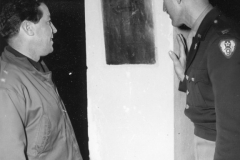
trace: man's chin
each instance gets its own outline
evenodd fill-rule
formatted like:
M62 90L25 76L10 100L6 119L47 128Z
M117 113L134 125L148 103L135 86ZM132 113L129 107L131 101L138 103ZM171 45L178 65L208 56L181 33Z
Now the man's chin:
M47 54L49 54L53 53L54 49L53 49Z
M53 53L54 49L52 48L47 51L49 52L45 52L47 53L43 56L46 56L52 53Z
M179 28L181 26L183 25L178 23L177 23L173 21L172 22L172 26Z
M54 49L52 44L49 50L49 53L51 53L55 50Z

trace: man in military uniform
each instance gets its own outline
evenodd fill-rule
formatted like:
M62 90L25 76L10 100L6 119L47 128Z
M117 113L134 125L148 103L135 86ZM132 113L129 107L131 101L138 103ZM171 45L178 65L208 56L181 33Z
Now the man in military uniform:
M172 51L169 52L170 56L173 61L176 74L180 80L179 90L187 93L187 104L185 109L185 113L191 120L194 124L195 144L195 160L240 160L240 35L239 28L233 21L228 18L218 9L213 7L208 0L164 0L164 9L170 16L173 26L178 27L184 24L191 29L186 44L184 38L181 34L176 36L179 44L179 52L175 53Z

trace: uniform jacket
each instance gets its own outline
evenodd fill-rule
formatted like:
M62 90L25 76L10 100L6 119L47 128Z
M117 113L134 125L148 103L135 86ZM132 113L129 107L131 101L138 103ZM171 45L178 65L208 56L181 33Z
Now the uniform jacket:
M193 40L190 50L187 55L187 63L184 82L180 83L179 90L183 91L187 93L187 106L184 113L192 120L195 126L195 135L208 140L216 141L216 147L214 160L240 160L240 42L239 27L232 21L221 13L218 9L215 8L208 13L202 22Z
M82 159L72 126L63 103L59 96L56 88L51 79L51 73L47 68L43 61L42 63L43 67L46 72L40 72L33 67L25 57L17 57L6 49L5 49L0 60L0 159L3 160L82 160Z

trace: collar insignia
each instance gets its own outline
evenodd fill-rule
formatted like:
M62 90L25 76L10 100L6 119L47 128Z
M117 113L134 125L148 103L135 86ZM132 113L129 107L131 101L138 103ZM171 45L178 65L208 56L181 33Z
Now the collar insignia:
M228 40L222 40L219 45L220 45L221 50L224 56L229 59L230 58L231 58L234 53L236 48L236 44L235 40L231 39L226 39Z

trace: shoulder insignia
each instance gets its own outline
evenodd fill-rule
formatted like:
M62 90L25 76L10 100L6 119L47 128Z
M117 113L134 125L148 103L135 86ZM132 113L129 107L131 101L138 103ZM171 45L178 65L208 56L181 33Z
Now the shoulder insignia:
M219 44L221 50L224 56L229 59L230 58L231 58L235 51L236 47L237 44L236 44L235 40L231 39L225 39L227 40L222 40Z

